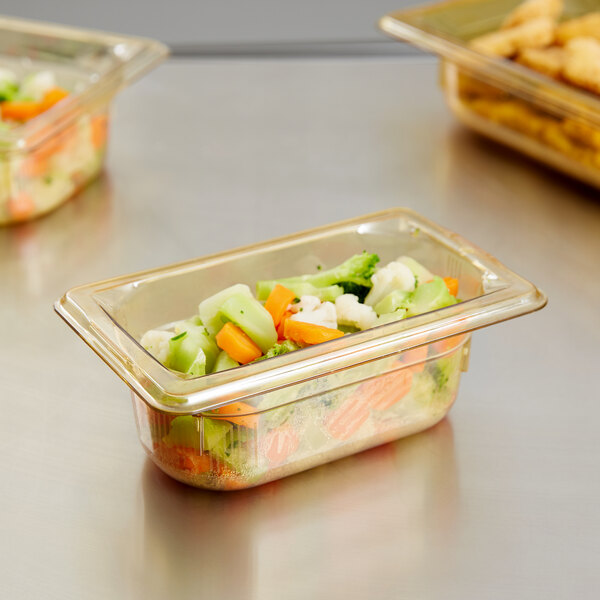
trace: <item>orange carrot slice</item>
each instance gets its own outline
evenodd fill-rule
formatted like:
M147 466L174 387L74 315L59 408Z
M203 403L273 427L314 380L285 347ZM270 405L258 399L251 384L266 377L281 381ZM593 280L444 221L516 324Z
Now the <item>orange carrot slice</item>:
M200 454L196 449L180 446L168 446L161 442L155 446L154 451L156 458L160 461L175 469L187 472L193 474L199 474L212 471L221 472L220 464L207 454Z
M409 370L415 373L422 372L425 368L426 364L425 361L427 357L429 345L419 347L403 352L400 356L400 361L405 364L410 364Z
M456 297L458 293L459 282L457 278L449 277L444 277L443 280L452 296Z
M38 102L26 101L5 101L0 104L2 116L3 119L24 122L34 118L42 112L42 104Z
M41 113L47 110L69 95L68 91L58 87L56 87L49 90L45 93L43 98L41 102Z
M272 316L275 327L277 328L283 316L287 312L287 307L291 304L295 297L295 295L292 291L280 284L276 284L270 293L265 303L264 307Z
M211 418L219 420L225 420L232 423L253 429L257 428L258 422L258 416L256 413L256 409L250 405L243 402L234 402L219 408L218 408L211 412ZM213 416L213 414L219 415L221 416Z
M298 435L291 425L287 424L269 432L261 442L261 449L263 454L267 459L271 466L282 464L296 451L299 445L299 439Z
M288 318L294 314L290 311L286 311L281 318L279 325L277 327L278 340L285 340L284 330L285 326L285 323Z
M91 119L91 141L94 148L99 149L103 148L106 143L108 135L108 118L104 115L97 115Z
M451 337L440 340L432 345L435 351L439 353L443 353L448 352L457 348L463 341L465 337L465 334L459 334Z
M245 332L231 322L227 322L217 334L216 339L217 345L236 361L241 364L246 364L258 358L262 355L262 351Z
M47 155L35 152L22 161L19 169L21 174L26 177L38 177L46 173L49 168Z
M358 431L363 424L368 419L370 412L370 407L363 396L358 398L352 398L337 409L327 418L325 424L328 431L332 437L341 440L349 439L352 435Z
M32 216L35 211L35 204L33 198L25 192L21 192L8 200L8 210L12 218L16 221L20 221L25 220L31 216Z
M30 120L47 110L66 97L69 93L65 90L57 87L46 92L41 102L29 101L5 101L0 104L2 116L5 119L23 122Z
M376 410L384 410L391 407L402 399L411 389L413 374L410 369L400 369L402 370L378 377L362 384L359 388L358 392L363 394L370 407Z
M342 331L322 326L286 318L284 326L284 337L299 344L306 345L312 345L338 338L344 335Z

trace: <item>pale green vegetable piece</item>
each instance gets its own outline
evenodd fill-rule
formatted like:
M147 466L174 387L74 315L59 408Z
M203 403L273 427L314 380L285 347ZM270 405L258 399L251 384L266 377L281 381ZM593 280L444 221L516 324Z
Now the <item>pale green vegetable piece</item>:
M173 419L170 424L169 433L162 439L168 446L180 446L199 449L201 437L200 434L200 427L201 423L199 417L189 416L180 416Z
M189 326L187 330L173 337L170 341L170 348L168 360L168 366L173 369L185 373L189 373L197 376L211 371L214 365L220 351L214 340L203 326ZM202 369L203 358L201 352L204 354L204 369Z
M374 307L375 312L380 315L392 313L400 309L402 309L405 313L407 304L410 300L412 293L400 290L394 290L387 295L379 302Z
M442 278L435 276L433 281L419 285L413 293L407 311L407 316L414 316L455 304L457 303L457 299L449 293L448 289Z
M248 297L244 294L234 294L227 299L223 304L219 312L223 321L230 321L242 329L259 347L263 353L267 352L277 341L277 333L271 316L261 303L252 297Z
M239 366L239 363L229 356L226 351L221 351L217 358L214 368L214 372L218 372L229 369L234 368Z
M432 273L417 261L411 257L407 256L402 256L396 261L402 263L408 267L416 278L416 284L417 286L432 280L435 277Z
M222 306L230 296L241 294L253 299L252 292L248 286L244 284L235 284L211 296L200 303L198 312L200 319L211 335L215 335L222 327L224 323L221 319L219 313Z

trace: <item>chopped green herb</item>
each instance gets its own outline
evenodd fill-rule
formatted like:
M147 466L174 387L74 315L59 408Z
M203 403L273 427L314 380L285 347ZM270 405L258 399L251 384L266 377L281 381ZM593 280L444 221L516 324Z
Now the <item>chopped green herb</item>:
M171 338L172 341L175 341L183 338L187 335L187 331L185 331Z

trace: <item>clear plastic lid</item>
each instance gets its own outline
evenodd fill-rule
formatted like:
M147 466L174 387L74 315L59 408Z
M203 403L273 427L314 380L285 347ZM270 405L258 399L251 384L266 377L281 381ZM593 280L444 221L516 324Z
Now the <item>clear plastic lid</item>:
M365 216L262 243L177 264L78 287L67 292L55 305L56 311L109 366L149 405L173 413L197 413L334 372L339 372L417 346L473 330L543 308L547 299L536 287L466 240L407 209L398 208ZM315 271L318 265L328 268L363 250L378 253L382 264L407 254L425 265L433 272L458 278L461 302L452 306L382 325L267 360L196 378L169 370L148 353L138 341L146 330L195 314L202 299L234 283L245 283L253 287L257 279L269 279Z
M381 19L378 24L384 32L397 39L410 42L421 48L435 53L455 63L467 71L477 75L482 80L511 92L528 101L534 102L558 115L583 119L600 127L600 98L589 93L548 77L512 61L485 55L470 48L469 41L475 37L499 28L506 15L519 4L522 0L451 0L430 5L392 12ZM573 18L597 10L599 6L598 0L564 0L564 18Z
M125 86L151 69L167 56L168 48L162 43L152 40L4 17L0 17L0 63L21 75L37 70L47 69L53 71L72 93L66 98L45 112L25 123L0 132L0 152L16 151L23 152L33 149L73 121L82 112L98 101L104 102Z

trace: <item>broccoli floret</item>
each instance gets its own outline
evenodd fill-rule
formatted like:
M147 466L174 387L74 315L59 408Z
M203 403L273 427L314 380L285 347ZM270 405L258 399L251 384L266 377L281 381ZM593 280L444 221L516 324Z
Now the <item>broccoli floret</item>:
M459 376L460 370L460 353L454 352L452 355L437 359L430 364L429 369L435 383L435 387L436 391L443 391L448 387L452 387L455 383L455 379Z
M337 285L343 286L347 284L352 284L359 286L371 287L371 277L375 271L376 264L379 262L379 257L375 254L365 252L355 255L351 257L341 264L329 270L322 270L317 273L269 281L259 281L257 284L257 294L260 299L262 289L272 289L276 283L286 286L302 283L308 283L318 288L327 287Z
M352 294L358 297L359 302L364 303L364 300L371 288L370 286L361 285L351 282L341 282L340 285L343 289L345 294Z
M438 364L441 362L441 358L436 365L432 368L432 374L435 384L436 391L440 391L445 387L448 382L449 378L449 374L447 369L447 365Z
M290 340L286 340L282 342L274 344L271 348L269 348L265 354L257 359L255 360L258 361L275 357L289 352L294 351L300 348L297 344Z

